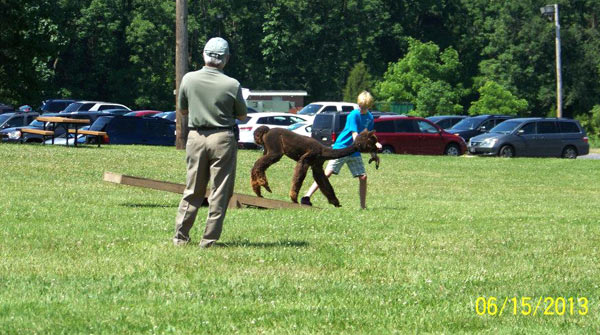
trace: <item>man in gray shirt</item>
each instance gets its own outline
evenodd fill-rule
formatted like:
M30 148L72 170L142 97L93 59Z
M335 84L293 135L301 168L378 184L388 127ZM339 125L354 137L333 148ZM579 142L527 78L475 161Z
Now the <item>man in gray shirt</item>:
M237 155L237 142L234 135L235 119L245 120L247 110L240 83L236 80L224 74L223 70L230 57L228 42L221 38L212 38L206 43L203 54L205 65L201 70L187 73L182 79L178 96L178 103L184 115L188 115L189 132L186 149L187 173L186 185L176 218L175 234L173 241L175 245L186 245L190 240L189 233L194 223L198 209L204 201L207 186L209 182L211 187L208 199L209 207L204 234L199 246L206 248L211 246L219 239L228 204L234 189Z

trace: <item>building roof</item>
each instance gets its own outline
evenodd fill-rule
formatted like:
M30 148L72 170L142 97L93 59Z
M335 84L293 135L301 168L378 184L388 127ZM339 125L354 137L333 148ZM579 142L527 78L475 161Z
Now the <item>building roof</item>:
M250 97L271 96L308 96L308 93L306 91L298 90L250 90L249 95Z

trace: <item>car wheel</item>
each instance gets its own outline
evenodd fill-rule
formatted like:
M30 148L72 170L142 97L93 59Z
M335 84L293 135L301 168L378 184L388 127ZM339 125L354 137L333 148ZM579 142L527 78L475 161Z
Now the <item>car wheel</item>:
M459 156L461 153L460 149L458 145L452 143L447 146L445 150L445 155L452 156Z
M387 146L383 146L382 150L382 154L394 154L395 152L392 146L386 145Z
M563 150L562 154L562 158L573 159L575 159L576 158L578 154L576 149L572 146L568 146Z
M506 145L502 146L499 152L499 155L500 157L511 158L515 156L515 152L513 147L509 145Z

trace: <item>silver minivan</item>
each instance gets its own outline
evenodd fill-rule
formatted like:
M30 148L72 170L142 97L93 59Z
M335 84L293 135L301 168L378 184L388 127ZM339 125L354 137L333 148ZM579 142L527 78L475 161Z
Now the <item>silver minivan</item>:
M496 155L504 157L526 156L531 157L552 157L575 158L579 155L587 155L589 151L588 137L577 120L558 118L517 118L505 121L493 128L488 132L470 139L468 145L469 153L477 155Z

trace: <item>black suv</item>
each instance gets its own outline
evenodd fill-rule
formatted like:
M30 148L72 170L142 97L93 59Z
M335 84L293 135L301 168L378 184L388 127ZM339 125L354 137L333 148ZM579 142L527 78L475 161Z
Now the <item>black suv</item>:
M41 106L39 110L41 114L46 113L57 113L62 111L69 105L74 102L75 102L75 100L67 99L49 99L44 101L43 101Z
M175 145L175 123L166 119L151 117L121 116L101 116L90 126L89 130L107 132L107 136L103 138L104 144L132 144L155 145L162 145L171 146ZM87 142L93 142L96 138L90 135Z
M40 115L36 112L14 112L12 113L8 113L0 114L0 130L15 127L22 127L27 125L32 122L34 119Z
M459 135L468 143L470 138L487 132L499 124L506 120L514 118L513 116L505 115L477 115L479 116L468 117L457 123L451 128L447 130L448 132Z
M10 105L2 103L0 103L0 114L4 113L13 112L14 110L14 108Z
M345 125L347 117L351 112L321 112L315 116L312 127L311 137L317 140L327 146L332 146L336 139L343 129ZM377 118L383 115L398 115L396 114L387 112L371 111L374 118Z

